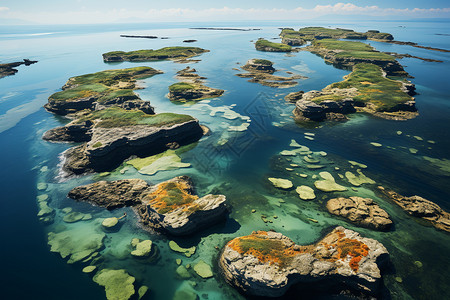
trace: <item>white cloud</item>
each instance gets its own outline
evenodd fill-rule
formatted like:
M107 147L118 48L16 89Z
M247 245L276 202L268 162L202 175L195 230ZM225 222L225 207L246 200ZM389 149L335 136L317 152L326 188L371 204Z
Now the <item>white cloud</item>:
M0 7L0 12L8 11L10 9L7 7Z
M294 9L272 8L273 9L252 8L248 9L224 7L222 8L209 8L196 10L187 8L179 8L139 10L116 9L101 11L90 11L86 10L74 11L66 11L58 13L40 12L27 13L18 11L8 11L5 17L12 18L17 18L35 22L48 23L48 19L53 23L59 24L68 23L101 23L121 21L146 21L150 22L173 21L204 21L247 20L304 20L314 18L323 15L356 15L385 16L416 17L446 17L450 18L450 8L430 8L426 9L412 8L399 9L393 8L381 8L377 6L358 6L352 3L337 3L333 5L317 5L313 8L309 9L298 7ZM8 8L0 8L0 11L7 11Z

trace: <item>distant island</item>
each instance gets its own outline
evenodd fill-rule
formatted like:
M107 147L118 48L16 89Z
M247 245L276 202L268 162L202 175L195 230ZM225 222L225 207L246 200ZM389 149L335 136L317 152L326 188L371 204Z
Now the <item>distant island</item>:
M197 27L195 28L190 28L188 29L201 30L217 30L234 31L258 31L262 29L257 28L244 29L238 28L224 28L206 27Z
M191 57L196 56L209 51L201 48L195 47L166 47L161 49L153 50L152 49L146 50L139 50L127 52L121 51L114 51L105 53L102 55L105 62L137 61L169 60L186 59Z
M28 59L23 59L23 61L21 62L17 62L2 64L0 64L0 78L13 75L17 73L19 71L16 69L15 68L21 65L23 65L28 66L32 64L37 63L37 61L33 61Z

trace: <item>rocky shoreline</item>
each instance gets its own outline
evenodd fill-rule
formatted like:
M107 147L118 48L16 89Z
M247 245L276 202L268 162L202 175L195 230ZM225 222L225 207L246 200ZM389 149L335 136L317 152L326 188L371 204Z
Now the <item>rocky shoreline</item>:
M204 49L196 47L166 47L161 49L153 50L139 50L127 52L123 51L115 51L109 52L102 54L104 62L108 62L137 61L142 62L146 61L169 60L185 60L192 57L197 56L203 53L209 52L209 50Z

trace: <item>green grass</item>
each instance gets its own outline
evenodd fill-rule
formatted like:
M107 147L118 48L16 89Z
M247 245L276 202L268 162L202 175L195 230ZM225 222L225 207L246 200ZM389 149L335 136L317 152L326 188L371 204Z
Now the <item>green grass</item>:
M195 89L195 86L188 83L182 82L178 83L176 83L169 86L169 91L174 92L181 92L183 91Z
M319 96L312 99L312 101L316 103L320 103L324 101L342 101L345 97L337 95L321 95L323 96Z
M312 43L314 46L324 48L330 50L337 50L342 52L337 53L335 57L352 57L362 59L369 59L380 60L395 61L394 57L385 53L379 52L369 45L361 42L346 41L342 41L331 39L324 39L322 40L317 40Z
M78 122L83 122L89 120L101 120L97 123L96 127L109 128L138 125L147 125L156 127L169 126L194 120L194 118L188 115L169 113L162 113L154 115L150 115L138 110L125 110L121 108L111 107L106 109L93 112L78 119Z
M401 90L402 84L397 81L389 79L383 76L382 69L374 64L361 63L354 66L353 70L346 80L332 84L330 88L350 88L354 87L358 89L359 95L353 98L356 101L366 103L371 103L375 105L377 111L391 111L398 105L411 100L413 98Z
M278 52L290 52L292 49L292 47L284 44L271 42L263 39L261 39L257 41L255 45L256 49L259 50L268 47Z
M254 59L254 63L257 64L269 66L271 66L274 64L271 61L263 59Z
M369 31L365 33L357 32L349 29L345 29L337 28L336 29L320 27L304 27L296 31L292 29L283 29L280 35L281 37L294 38L301 38L306 40L311 41L321 38L346 39L368 39L366 38L385 40L393 40L393 36L388 33L381 33L373 31Z
M108 52L103 54L104 59L110 57L120 57L124 60L131 61L139 61L158 60L162 60L174 58L188 58L199 55L205 52L208 52L208 50L196 47L166 47L159 49L155 50L151 49L147 50L139 50L127 52L121 51L116 51Z
M50 100L57 101L64 101L92 97L98 98L98 102L106 101L117 97L130 96L135 96L134 92L130 89L120 89L115 86L120 82L133 82L137 79L142 78L149 77L159 73L159 71L149 67L138 67L133 68L114 70L108 70L95 73L78 76L71 78L68 82L69 87L62 91L54 94L49 97Z

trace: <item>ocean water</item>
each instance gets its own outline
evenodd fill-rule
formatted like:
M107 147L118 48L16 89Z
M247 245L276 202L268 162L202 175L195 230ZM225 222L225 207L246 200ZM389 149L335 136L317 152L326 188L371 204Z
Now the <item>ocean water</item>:
M392 265L384 273L385 299L440 299L450 291L450 235L408 216L399 207L375 194L376 186L383 185L406 195L419 195L437 203L450 212L450 175L448 168L450 161L450 91L449 78L450 54L405 46L367 41L379 50L402 53L445 61L438 64L405 57L399 61L412 76L417 89L416 101L420 116L405 122L385 120L357 113L346 123L299 126L290 118L294 106L284 101L284 96L292 91L320 89L350 73L327 64L319 57L307 52L292 54L256 52L252 43L258 38L278 38L279 27L325 26L351 28L360 31L374 29L392 33L399 41L413 41L428 46L450 49L450 36L441 35L449 32L450 22L367 22L331 24L313 23L272 22L266 23L178 24L135 24L80 26L16 26L0 27L0 62L10 62L27 58L40 61L28 67L20 66L18 74L0 79L0 158L2 169L0 212L2 239L0 254L3 259L2 294L5 299L106 299L103 288L92 281L92 276L82 273L83 264L69 264L56 253L51 253L47 241L47 233L76 230L82 234L98 230L100 220L129 213L118 232L108 233L100 253L102 267L123 269L136 278L136 289L145 284L150 289L144 299L172 299L176 290L188 287L196 292L201 299L246 299L225 283L218 272L216 261L220 249L230 238L248 234L255 230L275 229L301 244L314 243L332 226L341 225L382 242L390 252ZM42 108L51 94L59 90L69 77L115 68L123 68L143 65L150 66L165 72L142 81L143 89L137 91L142 99L150 101L158 112L190 113L213 131L211 135L202 139L193 149L181 155L182 161L192 164L190 168L159 172L151 176L141 175L131 168L124 174L114 170L109 176L88 175L61 181L59 174L60 154L73 145L43 142L40 137L47 130L68 122L47 112ZM190 237L174 239L182 246L197 246L196 254L189 258L169 250L167 237L142 231L131 209L121 209L110 212L86 203L77 203L66 197L68 191L76 186L104 179L140 178L154 184L181 175L192 176L200 196L212 192L225 194L232 208L228 220ZM184 39L198 39L193 45L212 51L199 56L200 62L190 65L207 78L205 85L226 90L222 97L201 102L191 106L172 104L166 96L169 85L176 82L175 73L188 65L166 62L104 64L100 54L114 50L156 49L167 46L183 45ZM390 232L378 232L358 227L330 215L325 208L326 200L339 195L356 195L373 198L392 216L395 226ZM273 60L278 75L285 76L287 71L309 77L298 81L298 86L285 89L265 87L236 76L238 67L252 57ZM307 202L300 200L295 191L281 191L273 188L267 177L290 178L295 185L313 185L312 176L327 170L349 191L342 193L324 193L316 191L317 199ZM176 258L182 259L183 265L194 264L201 258L215 270L215 278L204 280L194 276L187 282L176 278ZM300 159L280 156L279 151L288 150L292 139L310 148L325 168L310 171ZM129 243L135 237L154 240L159 253L157 261L142 261L131 257ZM352 189L351 184L338 176L349 170L355 172L348 160L360 162L369 167L362 172L377 182ZM55 210L55 222L46 225L38 222L36 197L43 194L49 195L49 206ZM69 224L62 220L65 207L92 215L93 219ZM205 31L188 29L203 26L250 27L261 31ZM120 39L119 34L154 35L170 39ZM245 132L232 132L227 128L247 123L249 117L250 125ZM236 120L226 119L217 109L238 113ZM333 299L337 296L306 294L309 299ZM292 162L301 165L294 171L285 170ZM46 190L37 190L37 183L47 183ZM265 214L274 223L264 223L260 217ZM283 298L298 299L294 290ZM306 139L304 133L315 133L314 140ZM382 144L382 148L373 148L371 141ZM414 261L422 261L422 269L415 266ZM326 151L327 157L319 156L318 151ZM308 174L306 180L294 173ZM410 147L418 150L416 154L409 152Z

